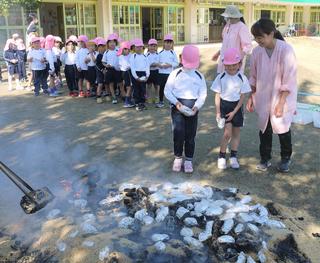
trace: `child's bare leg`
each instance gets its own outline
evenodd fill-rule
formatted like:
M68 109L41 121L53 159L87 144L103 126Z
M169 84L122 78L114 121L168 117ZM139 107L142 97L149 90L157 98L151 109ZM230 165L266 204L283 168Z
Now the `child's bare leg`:
M232 127L232 136L230 144L231 144L231 150L233 151L237 151L240 143L240 127Z
M83 79L79 79L78 84L78 89L80 93L82 91L83 83Z
M100 97L102 93L103 84L100 84L99 82L97 89L97 97Z
M119 84L121 96L123 99L126 95L126 91L124 86L124 82L123 82L119 83Z
M131 95L131 86L127 86L126 89L126 97L129 97L130 99Z
M232 124L230 123L226 123L224 130L224 133L220 143L220 152L222 153L226 153L227 147L229 142L232 137Z
M84 81L86 82L86 90L90 92L91 84L88 80Z
M109 89L112 97L115 98L116 97L114 87L114 83L110 83L108 86Z
M11 91L13 90L12 83L13 75L8 74L8 90Z

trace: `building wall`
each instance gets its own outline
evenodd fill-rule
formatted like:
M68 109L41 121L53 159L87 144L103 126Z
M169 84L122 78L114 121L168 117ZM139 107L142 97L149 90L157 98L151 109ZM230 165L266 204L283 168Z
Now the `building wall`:
M249 27L259 18L263 12L270 11L271 17L277 24L285 26L294 23L298 25L299 31L302 34L306 33L315 34L320 31L320 6L296 5L288 3L279 4L279 3L269 4L272 1L262 0L257 3L253 3L253 1L237 1L239 0L221 2L213 0L137 0L135 1L125 0L43 0L43 6L47 5L47 9L34 10L46 25L40 26L40 34L43 30L49 32L51 25L53 31L56 26L63 27L59 31L62 38L68 37L71 33L82 34L86 34L90 37L97 35L105 37L113 31L119 32L122 37L130 39L137 37L141 37L142 31L142 13L141 11L143 7L154 8L160 8L162 12L163 27L161 32L162 36L168 33L172 33L175 37L176 43L197 43L213 41L219 41L219 35L220 25L214 25L215 21L211 21L211 16L217 14L224 9L227 4L237 4L244 16L246 22ZM12 34L17 32L24 38L27 26L26 18L30 11L26 12L23 8L17 6L10 9L7 17L0 16L0 50L2 50L6 41ZM63 9L62 19L56 11L59 6ZM136 12L136 18L132 24L132 12ZM120 12L122 20L120 22ZM128 19L124 23L123 19ZM56 34L59 32L50 32Z

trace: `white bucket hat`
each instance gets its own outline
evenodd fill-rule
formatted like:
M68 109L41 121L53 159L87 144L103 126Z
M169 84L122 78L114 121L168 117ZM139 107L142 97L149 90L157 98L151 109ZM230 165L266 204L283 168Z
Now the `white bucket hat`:
M233 5L227 5L225 10L224 13L221 14L221 16L223 16L227 18L239 18L243 17L243 16L237 6Z

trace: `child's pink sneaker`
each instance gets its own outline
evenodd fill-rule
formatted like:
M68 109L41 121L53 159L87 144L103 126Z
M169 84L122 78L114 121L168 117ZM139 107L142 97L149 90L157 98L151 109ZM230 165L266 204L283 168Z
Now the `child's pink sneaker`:
M193 173L193 168L192 161L186 160L184 163L184 172L187 173Z
M174 163L173 161L172 171L175 172L180 172L182 167L182 158L175 158Z

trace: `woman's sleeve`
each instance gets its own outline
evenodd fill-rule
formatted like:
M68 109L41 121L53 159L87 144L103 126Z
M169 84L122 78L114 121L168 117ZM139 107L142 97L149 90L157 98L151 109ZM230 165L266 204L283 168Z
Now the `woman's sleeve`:
M282 71L281 82L280 91L286 91L290 92L297 88L297 66L296 57L292 47L288 46L283 51L282 67Z
M176 71L172 71L174 72L171 72L166 83L164 90L164 94L167 99L173 104L174 104L175 106L178 101L176 97L174 96L173 91L176 75L177 74Z
M252 37L250 32L249 31L248 27L245 25L243 25L240 30L239 34L240 38L242 52L246 54L249 54L252 48Z
M250 58L250 74L249 81L250 85L256 87L257 72L256 63L256 54L254 53L257 53L253 51Z

